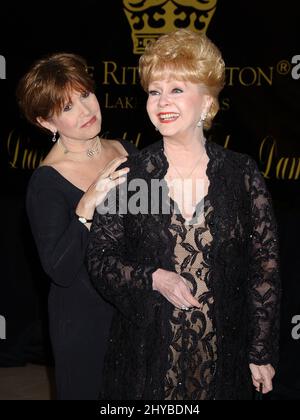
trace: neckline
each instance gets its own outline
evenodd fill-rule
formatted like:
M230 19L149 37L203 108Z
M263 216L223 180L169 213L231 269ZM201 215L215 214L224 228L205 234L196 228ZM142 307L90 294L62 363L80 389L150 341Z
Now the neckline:
M44 168L49 168L53 170L59 178L66 183L67 183L75 189L76 189L83 194L85 194L86 191L83 190L74 184L64 176L56 169L53 166L49 165L42 165L37 168L37 169ZM124 146L122 142L123 141L118 140L126 153L127 153L129 157L129 153Z
M48 168L55 172L58 177L62 179L61 180L70 185L75 189L76 189L82 193L83 194L86 192L74 184L65 177L56 169L53 166L49 165L41 165L41 166L36 169L47 168Z
M189 224L194 218L197 213L197 209L202 202L205 206L205 201L207 201L210 195L211 184L211 180L209 175L210 173L212 161L211 155L208 142L206 138L204 138L204 146L208 159L208 161L205 173L207 177L209 183L207 192L201 200L195 206L193 215L191 219L187 219L183 216L179 207L176 201L170 196L170 192L167 181L166 181L165 177L169 167L169 163L166 155L164 149L164 142L161 138L160 150L164 164L164 168L163 172L162 177L166 185L167 190L167 194L169 198L173 205L177 207L178 213L176 214L180 215L186 224Z
M207 193L197 202L197 203L195 207L194 206L194 211L191 219L188 219L184 217L181 211L177 202L168 194L168 197L174 208L176 207L176 211L175 215L179 215L184 221L184 224L187 225L193 226L194 224L192 223L191 225L191 221L193 221L197 215L198 210L200 205L203 205L204 209L205 207L205 203L207 202L209 195L210 182L209 185ZM169 193L169 189L167 184L165 180L165 183Z

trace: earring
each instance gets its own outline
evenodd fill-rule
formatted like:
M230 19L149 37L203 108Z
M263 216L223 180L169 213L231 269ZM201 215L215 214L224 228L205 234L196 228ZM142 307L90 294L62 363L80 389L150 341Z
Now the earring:
M155 127L155 130L158 131L158 129L159 128Z
M58 132L53 132L52 142L56 142L56 133Z
M203 113L201 116L201 117L198 123L197 122L197 127L201 127L199 128L203 127L203 124L207 117L207 113Z

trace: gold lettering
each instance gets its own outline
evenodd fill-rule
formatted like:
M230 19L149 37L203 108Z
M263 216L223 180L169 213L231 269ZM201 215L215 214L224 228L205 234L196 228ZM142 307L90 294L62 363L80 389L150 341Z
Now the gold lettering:
M227 86L234 86L236 81L241 85L246 87L253 86L262 86L265 82L271 86L273 81L273 73L274 69L273 67L269 67L265 70L260 67L252 67L248 66L243 68L237 67L226 67L226 74Z
M117 65L115 62L111 61L104 61L104 80L103 84L106 85L110 84L109 83L108 79L110 75L114 82L114 83L119 85L120 83L117 78L115 74L115 73L117 69ZM112 70L110 70L110 66L112 65Z
M230 108L230 99L228 98L223 98L220 104L220 109L223 111L229 110Z
M115 108L121 107L119 108L123 109L124 108L123 101L122 103L122 99L120 96L115 103L114 109Z
M285 179L285 175L287 167L288 162L288 158L280 158L276 166L276 177L277 179L280 178L280 174L281 175L281 179Z
M22 169L35 169L37 166L37 151L25 149L23 156L22 165ZM39 161L39 165L42 160L42 157L40 157Z
M133 103L131 102L133 102L135 98L131 97L132 98L125 97L125 108L127 109L131 108L129 109L134 109L135 107Z
M135 146L138 147L139 145L140 140L141 136L141 133L138 133L137 137L135 141Z
M257 68L258 74L258 82L257 86L261 86L262 84L261 82L262 78L266 80L267 83L271 86L272 86L273 76L273 67L269 67L269 77L261 68Z
M280 179L297 180L300 175L300 157L280 157L276 163L275 169L275 173L276 179ZM265 164L265 171L262 173L264 177L270 179L270 176L272 168L272 164L274 163L274 159L277 152L277 144L275 140L271 137L267 137L263 139L260 147L259 154L260 159L264 164L263 154L267 153L267 158ZM268 151L264 150L268 148Z
M107 92L105 95L105 106L104 104L105 108L109 109L114 107L112 106L110 106L109 103L109 95Z
M36 168L37 166L36 162L37 160L37 152L35 151L33 155L32 164L32 169ZM42 160L42 158L41 156L39 163L39 165Z
M117 99L111 98L113 99L110 98L108 93L106 93L105 96L104 107L108 109L113 109L117 108L126 109L132 109L136 108L137 100L135 97L118 97Z
M122 85L125 85L126 83L126 67L122 67Z
M295 171L296 159L294 158L292 158L292 160L289 176L288 178L289 180L292 179L294 171Z
M104 74L103 85L109 85L110 83L114 83L118 85L136 85L138 78L138 66L133 66L126 67L124 66L119 68L116 62L110 61L103 61L104 67Z
M133 67L128 67L128 71L132 71L132 73L131 84L133 85L137 84L137 83L138 67L137 66Z
M266 68L246 66L247 67L226 67L226 86L234 86L236 82L245 87L256 86L261 86L266 83L271 86L273 81L274 68L270 66ZM103 85L108 85L112 84L121 85L136 85L138 82L138 66L119 66L115 61L103 61L103 70L104 74L103 79ZM230 105L225 100L224 105Z
M40 163L43 159L43 154L33 149L32 150L28 149L23 149L21 144L24 144L24 140L19 136L13 136L15 130L12 130L8 136L7 145L8 155L10 160L9 161L10 166L15 169L19 168L26 169L35 169Z
M25 164L27 160L27 155L28 151L26 148L23 154L23 158L21 167L23 168L21 169L25 169Z
M239 81L242 86L253 86L255 83L257 79L257 75L255 69L254 69L250 67L246 67L242 69L241 70L239 73ZM249 82L246 82L245 79L245 72L246 74L246 78L248 74L249 76L247 77L251 78Z
M267 157L266 167L264 173L263 171L263 175L264 177L269 179L270 177L269 175L271 170L273 158L275 151L276 146L276 142L273 138L269 137L267 137L263 139L263 140L260 147L259 154L260 160L263 161L263 151L269 141L271 145L271 147L270 151Z
M300 158L298 158L298 162L297 169L295 172L296 162L296 158L282 157L278 162L276 168L276 178L279 179L286 179L286 172L289 166L290 168L288 178L289 180L293 179L296 180L299 178L300 166Z
M227 86L233 86L233 79L234 71L238 71L239 73L239 67L226 67L226 73L229 73L228 81L227 82Z
M9 136L8 139L8 151L9 157L12 153L13 157L12 160L9 161L9 165L10 164L12 168L17 168L17 164L16 166L18 160L20 147L20 143L19 138L18 138L17 142L14 147L13 151L9 150L14 146L11 146L11 143L13 131L12 131Z
M227 150L228 146L230 139L231 136L229 135L227 135L225 139L224 149L225 147Z

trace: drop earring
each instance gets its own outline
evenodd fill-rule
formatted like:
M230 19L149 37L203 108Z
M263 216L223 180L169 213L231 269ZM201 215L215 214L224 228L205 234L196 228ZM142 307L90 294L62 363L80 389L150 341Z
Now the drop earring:
M58 132L53 132L52 142L54 142L52 143L56 142L56 133Z
M201 116L201 117L198 123L197 122L197 127L201 128L202 126L203 128L204 121L205 121L207 117L207 113L203 113Z

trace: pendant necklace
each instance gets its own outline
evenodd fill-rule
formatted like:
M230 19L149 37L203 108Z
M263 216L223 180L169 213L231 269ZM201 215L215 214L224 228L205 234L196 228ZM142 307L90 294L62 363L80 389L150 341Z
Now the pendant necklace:
M71 151L64 145L63 141L59 138L57 142L63 149L64 150L64 154L80 154L84 153L88 156L87 157L91 158L95 155L99 154L101 150L102 146L102 144L100 138L97 136L93 145L89 148L84 151L77 152Z

